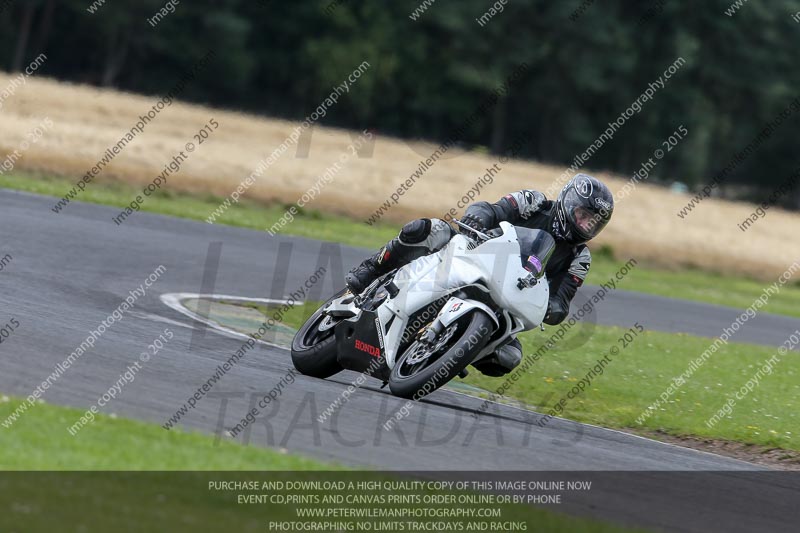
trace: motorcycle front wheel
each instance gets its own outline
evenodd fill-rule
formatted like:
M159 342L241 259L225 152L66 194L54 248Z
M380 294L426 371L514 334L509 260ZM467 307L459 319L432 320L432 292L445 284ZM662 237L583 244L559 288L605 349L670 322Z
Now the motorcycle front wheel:
M393 395L414 400L418 400L449 382L471 363L475 356L487 343L494 330L494 322L484 311L476 310L463 316L441 332L433 342L427 343L418 340L412 343L399 357L392 369L389 380L389 387Z

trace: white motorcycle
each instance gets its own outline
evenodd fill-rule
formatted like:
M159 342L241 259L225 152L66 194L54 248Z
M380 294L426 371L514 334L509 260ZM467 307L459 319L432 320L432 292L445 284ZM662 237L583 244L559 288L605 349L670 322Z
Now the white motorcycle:
M293 364L300 373L324 379L344 369L365 373L382 380L394 395L417 400L458 376L466 377L466 366L488 357L512 335L541 325L548 306L549 292L545 269L556 243L547 232L500 223L500 228L484 234L456 221L462 229L441 251L417 259L377 279L357 297L345 289L333 296L310 317L295 335L291 349Z

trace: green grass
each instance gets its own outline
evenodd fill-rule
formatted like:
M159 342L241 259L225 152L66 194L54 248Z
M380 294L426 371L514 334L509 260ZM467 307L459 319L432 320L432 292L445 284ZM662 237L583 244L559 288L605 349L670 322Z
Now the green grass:
M772 373L763 377L759 386L742 400L738 400L732 412L710 429L705 422L756 373L763 363L777 353L777 348L735 343L724 345L693 373L669 400L640 425L636 420L671 384L673 378L689 371L689 363L698 358L714 340L687 335L645 331L640 333L624 350L618 339L629 330L623 328L595 326L584 345L565 350L563 346L575 345L576 335L586 335L573 330L523 373L506 394L538 408L545 415L615 346L621 351L603 369L603 374L593 378L590 386L572 400L568 398L561 417L608 427L659 430L678 436L691 435L800 451L800 360L794 351L782 357ZM525 332L519 336L527 358L556 330L551 328L545 332ZM489 378L474 370L465 381L494 392L503 382L504 378Z
M214 437L180 431L166 431L157 425L101 415L72 438L66 429L82 414L80 410L41 403L30 409L9 429L3 428L3 444L0 448L0 469L21 472L5 472L0 481L0 531L52 531L54 526L89 532L124 531L264 531L269 521L298 521L294 505L266 503L243 505L236 500L239 494L269 494L270 490L210 490L209 481L236 481L389 480L384 473L350 470L334 465L262 448L248 447L227 441L214 444ZM555 532L622 533L632 530L590 520L564 516L544 509L518 505L501 505L503 520L522 521ZM0 405L0 420L4 420L20 404L20 400L4 398ZM287 495L300 491L276 491ZM69 473L64 470L91 471ZM306 495L315 491L302 491Z
M762 378L761 385L736 404L731 414L709 428L704 423L777 352L777 348L729 342L721 347L661 406L640 424L636 420L669 386L674 378L689 370L689 364L710 347L714 340L685 334L673 334L647 331L640 333L623 349L619 340L629 329L586 324L575 326L525 371L518 369L519 377L505 393L506 397L518 400L545 414L615 346L621 351L603 369L603 374L593 378L590 387L574 399L568 399L564 410L555 416L612 428L629 428L664 432L677 436L698 436L800 451L800 360L796 351L780 357L772 373ZM549 327L545 332L529 331L519 335L525 356L530 357L557 331L557 327ZM297 329L322 302L308 302L286 313L284 321ZM464 382L495 392L508 379L488 377L473 369Z
M769 283L696 270L670 271L639 263L617 284L620 289L741 308L749 307ZM399 226L388 223L381 223L371 226L350 218L322 213L311 209L304 209L285 227L282 233L372 249L377 249L398 233ZM162 190L151 196L144 204L141 210L202 221L219 206L223 199L210 196L202 197ZM284 215L288 206L279 204L264 205L245 200L231 207L217 219L217 223L265 231ZM0 187L26 191L57 197L62 197L75 181L60 177L29 174L9 174L0 176ZM127 206L140 190L122 182L92 182L78 198L82 201L122 207ZM593 262L587 283L596 284L607 282L630 258L616 257L609 247L594 250ZM765 312L800 317L800 279L783 287L780 293L772 297L764 308Z
M215 444L215 437L178 430L166 431L158 425L101 415L72 437L66 429L76 422L85 411L42 403L30 408L22 414L10 429L0 427L3 437L0 449L0 470L260 470L335 470L341 467L269 449L243 446L225 439ZM21 402L13 398L0 404L0 420L5 420Z

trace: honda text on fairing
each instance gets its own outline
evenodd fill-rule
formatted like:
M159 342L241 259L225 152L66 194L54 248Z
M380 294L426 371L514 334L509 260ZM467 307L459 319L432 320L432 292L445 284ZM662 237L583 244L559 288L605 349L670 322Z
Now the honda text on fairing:
M419 258L378 278L357 296L345 288L321 306L302 326L293 339L291 353L294 367L305 375L326 378L346 369L368 374L383 381L395 396L418 399L442 386L457 376L466 377L466 367L488 357L515 334L541 325L548 309L549 291L545 270L556 243L546 231L515 226L505 221L487 234L456 221L462 230L440 251Z

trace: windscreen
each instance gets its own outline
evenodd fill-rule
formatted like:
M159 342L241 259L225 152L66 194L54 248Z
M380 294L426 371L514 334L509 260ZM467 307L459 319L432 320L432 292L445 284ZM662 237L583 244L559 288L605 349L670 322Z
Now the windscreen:
M517 237L521 251L521 258L522 266L538 277L544 273L547 263L552 255L556 246L555 241L551 235L545 231L520 227L516 227Z

